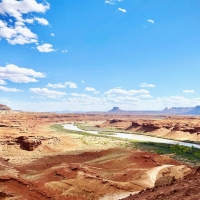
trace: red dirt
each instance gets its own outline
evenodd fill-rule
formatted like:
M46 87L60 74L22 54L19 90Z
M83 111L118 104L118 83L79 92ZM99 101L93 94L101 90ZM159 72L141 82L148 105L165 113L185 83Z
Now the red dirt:
M199 188L200 184L200 168L195 169L192 173L180 180L176 181L173 183L169 185L156 187L142 191L138 194L129 196L129 197L123 199L126 200L153 200L157 199L166 200L199 200L200 198L200 192Z
M178 162L165 156L161 156L144 152L133 150L113 149L97 152L87 152L76 155L67 155L47 156L25 165L21 166L12 166L10 163L5 165L9 168L14 168L18 173L18 177L14 178L9 175L5 176L0 176L0 184L2 192L2 195L18 197L17 199L65 199L76 199L97 199L101 196L114 193L128 191L137 191L145 188L145 186L134 184L130 184L130 182L135 180L137 183L138 176L142 174L148 169L165 164L180 165ZM3 164L8 163L4 160L2 160Z

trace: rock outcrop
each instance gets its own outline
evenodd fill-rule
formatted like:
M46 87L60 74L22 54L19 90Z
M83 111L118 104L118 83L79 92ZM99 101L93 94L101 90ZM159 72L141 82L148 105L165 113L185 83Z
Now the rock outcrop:
M200 118L196 117L169 117L164 119L158 120L150 120L142 119L132 120L128 119L126 120L122 119L118 119L108 120L104 123L98 126L101 127L112 127L128 131L149 134L153 136L165 137L174 139L183 140L200 141Z
M0 111L7 111L12 109L6 106L7 105L0 104Z
M20 144L21 149L27 150L28 151L32 151L36 149L40 144L41 146L42 141L41 143L41 140L37 139L33 139L29 137L23 136L19 136L21 137L18 137L16 142L19 144Z
M199 186L200 184L200 168L197 168L191 173L182 179L178 180L179 181L174 181L174 183L168 185L155 187L156 188L147 189L142 191L138 194L129 196L129 197L123 199L126 200L136 200L134 199L141 200L147 199L150 200L160 199L165 200L176 200L180 199L191 200L199 200L200 194Z

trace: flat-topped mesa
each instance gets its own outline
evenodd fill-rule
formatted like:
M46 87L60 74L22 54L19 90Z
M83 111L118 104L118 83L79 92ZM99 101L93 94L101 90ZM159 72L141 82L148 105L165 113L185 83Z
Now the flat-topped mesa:
M7 105L0 104L0 111L8 111L12 109L6 106Z
M124 111L122 110L118 107L113 107L113 109L108 111L110 113L119 113Z

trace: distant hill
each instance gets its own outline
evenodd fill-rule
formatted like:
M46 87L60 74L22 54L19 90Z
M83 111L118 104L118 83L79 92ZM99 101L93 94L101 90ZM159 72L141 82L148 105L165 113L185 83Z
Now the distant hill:
M107 113L118 114L126 114L143 115L161 115L165 114L167 115L171 115L192 114L200 114L200 106L196 106L198 107L177 107L167 108L167 107L163 110L154 111L150 111L134 110L130 111L126 110L122 110L118 107L113 107L113 109L108 111Z
M7 105L0 104L0 110L3 111L7 111L12 109L6 106Z
M200 115L200 106L197 106L195 107L191 110L188 112L186 113L189 114L196 115Z
M91 111L87 112L81 111L80 112L76 111L70 111L66 110L62 111L54 111L54 113L62 114L66 113L70 113L91 114L112 114L135 115L200 115L200 104L199 106L193 107L172 107L170 108L166 107L165 109L161 110L123 110L118 107L114 107L110 110L106 112L104 111Z
M161 111L162 113L169 114L184 114L189 112L193 109L195 108L193 107L176 107L168 108L166 107L165 109Z

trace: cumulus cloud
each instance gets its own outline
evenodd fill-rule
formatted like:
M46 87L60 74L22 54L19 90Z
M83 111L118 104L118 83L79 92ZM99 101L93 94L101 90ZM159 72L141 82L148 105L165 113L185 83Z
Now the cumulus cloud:
M115 5L117 2L121 2L123 0L105 0L105 4Z
M7 22L0 20L0 38L5 38L9 43L13 45L18 44L22 45L24 44L35 43L39 40L37 40L38 36L25 26L23 24L19 23L15 23L15 25L14 27L10 26L9 25Z
M48 83L47 87L56 88L66 88L68 86L70 88L74 88L74 89L78 88L77 84L72 82L64 82L66 83L61 84L63 83L53 84Z
M127 12L126 9L120 8L118 8L118 11L125 13Z
M183 90L183 93L189 94L190 93L194 93L196 91L192 90Z
M40 72L37 72L32 69L25 68L21 68L13 64L8 64L4 67L0 67L0 82L5 84L5 81L3 80L8 80L17 83L23 83L36 82L39 81L35 78L44 78L45 76L45 74Z
M34 17L34 20L38 22L39 24L44 25L49 25L49 23L46 19L42 18Z
M156 87L154 84L141 83L140 86L141 87L147 87L151 88Z
M69 102L78 103L80 106L80 104L85 105L90 105L99 104L103 103L104 100L102 98L90 96L91 95L83 94L71 93L70 96L72 96L66 99Z
M23 21L23 14L28 14L26 13L34 12L45 13L50 7L50 6L47 2L44 4L38 3L34 0L20 0L22 1L16 0L2 0L2 2L0 4L0 13L4 15L7 14L15 18L19 21Z
M45 44L37 46L37 48L40 52L44 53L45 52L46 53L53 52L56 50L52 48L54 47L50 44L45 43Z
M91 92L95 92L96 90L94 88L90 87L86 87L85 90Z
M86 86L85 91L92 92L94 92L94 94L99 94L101 92L97 91L96 90L96 89L91 87L87 87Z
M110 0L106 0L105 3L106 4L114 5L115 3L115 1Z
M46 97L49 98L53 98L55 99L60 98L68 94L64 93L66 92L61 92L53 90L50 90L46 88L30 88L29 91L34 93L40 96Z
M51 33L51 36L54 37L56 35L53 33Z
M0 79L0 85L4 85L7 84L5 81Z
M47 25L49 24L47 20L43 18L36 17L30 18L26 18L27 15L31 13L45 13L50 7L50 6L47 2L43 3L37 3L36 0L2 0L0 4L0 15L1 15L5 16L7 20L0 20L0 38L3 38L7 40L10 44L14 45L19 44L21 45L33 43L37 43L38 41L38 36L29 29L26 24L28 23L29 24L34 22L35 21L43 25Z
M0 90L6 92L23 92L23 90L18 89L14 88L10 88L2 86L0 86Z
M104 93L107 95L124 95L128 96L139 95L149 94L149 91L144 89L138 90L125 90L121 88L113 88L115 89L111 89Z
M150 19L146 20L150 23L154 24L154 20Z

